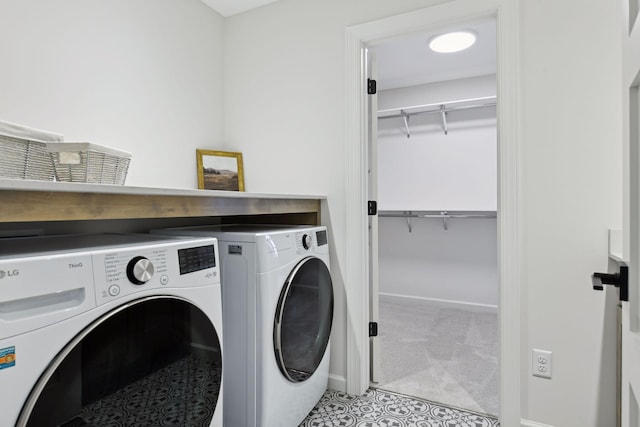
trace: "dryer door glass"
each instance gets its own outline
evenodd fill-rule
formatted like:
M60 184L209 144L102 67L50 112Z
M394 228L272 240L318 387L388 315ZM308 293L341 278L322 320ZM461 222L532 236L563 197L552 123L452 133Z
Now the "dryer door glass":
M330 335L333 313L333 294L332 283L329 271L325 263L317 257L309 257L304 259L293 269L284 285L278 302L274 324L274 345L276 358L281 372L290 382L302 382L311 376L319 366L325 353Z
M173 297L156 296L137 300L112 311L93 323L64 348L35 386L24 408L17 425L31 427L50 426L93 426L120 425L127 426L150 425L210 426L220 391L221 377L221 347L215 328L209 319L201 310L184 300Z

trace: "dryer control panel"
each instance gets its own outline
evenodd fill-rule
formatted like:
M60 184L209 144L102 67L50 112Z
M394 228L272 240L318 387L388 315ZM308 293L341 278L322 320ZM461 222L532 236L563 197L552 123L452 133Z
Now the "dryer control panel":
M295 233L295 237L298 254L302 254L308 251L315 252L320 248L328 244L327 230L324 228L320 229L310 229L300 232Z

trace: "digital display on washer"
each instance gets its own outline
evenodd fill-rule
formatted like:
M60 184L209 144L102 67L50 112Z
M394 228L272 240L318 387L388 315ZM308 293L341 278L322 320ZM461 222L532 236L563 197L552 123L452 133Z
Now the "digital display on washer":
M207 245L209 246L204 246L181 249L178 250L179 266L180 273L181 275L215 267L216 266L215 257L215 250L214 245Z
M316 238L317 246L327 245L327 231L325 230L323 230L321 231L316 232Z

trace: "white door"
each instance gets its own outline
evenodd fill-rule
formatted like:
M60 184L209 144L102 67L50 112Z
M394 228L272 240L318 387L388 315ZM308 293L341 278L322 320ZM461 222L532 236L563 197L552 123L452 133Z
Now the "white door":
M368 201L378 201L378 193L377 186L378 180L377 167L378 163L377 156L377 109L377 94L368 94L368 122L369 126L368 133ZM379 323L379 300L378 295L379 287L378 264L378 215L370 215L369 220L369 262L370 322ZM378 336L369 337L370 343L370 381L374 383L379 382L380 366L380 346ZM377 67L375 54L367 49L367 62L369 81L377 81Z
M622 301L622 376L621 386L622 406L622 427L640 427L639 406L640 388L640 181L640 29L637 20L639 4L637 0L623 0L624 8L622 63L623 75L623 100L624 170L624 252L629 265L629 302Z

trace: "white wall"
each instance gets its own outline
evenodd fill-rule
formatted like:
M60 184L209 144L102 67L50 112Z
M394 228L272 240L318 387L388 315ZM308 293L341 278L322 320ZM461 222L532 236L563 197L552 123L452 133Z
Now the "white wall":
M607 228L621 226L621 187L619 25L617 7L607 0L521 1L521 88L516 88L523 109L521 134L523 145L520 211L522 231L519 257L523 260L522 365L522 417L559 427L598 427L612 425L614 405L614 378L611 339L615 334L603 293L591 291L590 273L607 269ZM345 239L345 27L429 5L429 1L396 1L392 2L284 0L228 19L225 35L225 140L244 151L249 191L312 192L328 194L328 213L323 219L331 225L335 244L332 265L338 299L332 349L332 374L345 376L345 331L347 324L342 275ZM534 347L554 351L554 379L548 380L530 377L530 349Z
M621 226L621 149L620 38L621 32L620 3L603 0L585 2L577 0L561 1L522 1L522 133L524 145L522 194L524 205L522 214L525 291L523 357L525 397L524 408L526 418L559 427L586 426L614 426L615 333L613 296L592 291L590 277L593 271L607 271L607 229ZM551 381L528 376L531 348L553 350L554 376Z
M417 298L440 300L469 304L497 306L498 301L497 246L496 219L489 218L449 219L448 230L444 229L442 219L413 219L411 233L404 218L379 218L379 289L381 293Z
M378 119L378 201L380 210L450 210L496 211L497 207L497 153L496 110L494 106L475 109L453 111L447 114L448 135L444 133L440 114L416 115L409 117L410 138L407 138L403 118ZM480 77L388 90L378 92L379 110L403 108L408 106L438 103L496 95L495 76Z
M133 158L126 183L130 185L187 188L197 188L195 148L228 148L222 142L222 50L223 18L198 0L56 0L0 0L0 51L3 59L0 68L0 119L63 134L66 141L87 141L132 152Z
M378 104L378 110L383 110L415 105L429 104L434 103L443 103L465 99L488 97L496 95L496 78L495 74L444 81L435 83L411 86L393 89L379 91Z

